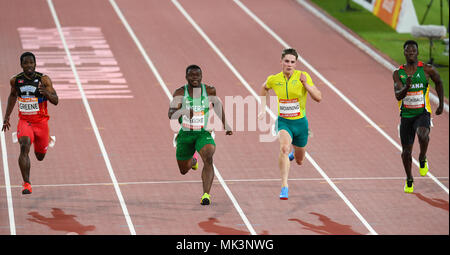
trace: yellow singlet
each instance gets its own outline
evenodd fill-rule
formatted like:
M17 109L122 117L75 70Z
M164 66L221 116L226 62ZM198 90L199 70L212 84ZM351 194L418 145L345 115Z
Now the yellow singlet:
M269 76L266 81L266 88L273 89L277 96L278 106L278 115L284 118L293 120L298 119L304 118L306 113L305 109L307 96L307 91L303 85L300 80L300 75L303 73L307 77L307 86L314 86L311 78L309 74L305 72L297 70L294 71L289 80L284 76L283 72L273 75Z

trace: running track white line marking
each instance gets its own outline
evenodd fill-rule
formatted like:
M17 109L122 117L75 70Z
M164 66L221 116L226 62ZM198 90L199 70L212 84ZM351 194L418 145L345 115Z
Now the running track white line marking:
M129 229L132 235L136 235L136 233L133 224L123 197L116 178L110 161L106 150L101 137L96 123L92 112L84 91L81 84L78 74L69 49L66 43L65 39L60 23L53 5L52 0L47 0L48 4L61 39L63 45L66 53L73 73L79 90L81 95L82 100L90 121L92 127L97 140L110 176L124 215Z
M3 165L4 172L5 178L5 183L7 202L10 227L10 234L12 235L16 235L16 230L14 217L14 213L12 197L10 181L9 170L7 155L6 143L5 136L5 132L0 131L2 153ZM3 123L3 113L1 105L1 100L0 102L0 123Z
M177 0L172 0L172 4L173 3L197 31L210 46L218 55L222 60L241 82L253 95L257 99L259 103L261 99L234 67L222 53L212 41L203 31L184 9L178 2ZM312 163L315 168L320 174L336 192L358 218L366 227L370 232L370 233L375 235L377 234L375 231L362 216L356 209L352 204L330 179L314 160L306 151L306 158ZM274 119L276 119L275 114L269 109L270 116Z
M397 68L388 61L357 38L341 27L336 23L307 2L303 0L295 0L300 4L317 17L323 21L333 29L370 56L379 63L385 67L393 73ZM430 92L430 98L435 104L439 104L439 100L437 96ZM448 104L444 102L444 108L447 113L449 109Z
M110 2L123 24L133 40L137 46L141 54L156 77L159 83L170 100L173 98L167 87L153 63L148 56L146 52L132 29L125 18L120 9L114 0L110 0ZM226 193L232 202L237 211L244 222L246 226L252 235L256 235L256 231L253 228L251 224L239 205L237 201L224 181L217 168L213 164L214 168L215 174Z
M329 179L336 181L391 181L404 180L404 177L336 177ZM200 183L203 181L199 180L168 180L166 181L152 181L130 182L119 182L118 185L133 185L156 184L179 184ZM66 187L89 186L107 186L114 185L111 183L67 183L65 184L47 184L33 185L33 187ZM278 178L273 178L271 179L233 179L223 180L226 182L278 182L281 180ZM322 182L325 180L322 178L291 178L288 180L293 182L298 181L317 181ZM11 185L10 188L20 188L23 186L17 185ZM427 177L415 177L418 179L430 179ZM438 178L448 180L448 177L440 177ZM0 188L4 188L5 186L0 185Z
M299 61L301 62L318 77L345 102L364 119L381 134L392 144L400 151L402 151L402 147L385 132L375 123L348 98L330 82L322 75L311 65L303 58L299 54ZM242 9L258 24L262 27L284 47L289 48L290 46L269 27L254 14L243 4L238 0L232 0ZM426 175L432 179L449 195L449 189L443 184L429 171ZM414 157L413 159L414 164L418 167L420 166L418 161Z

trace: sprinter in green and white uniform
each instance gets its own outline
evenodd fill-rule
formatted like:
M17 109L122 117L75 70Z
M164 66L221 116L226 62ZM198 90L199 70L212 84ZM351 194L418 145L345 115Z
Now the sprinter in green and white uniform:
M207 130L207 126L210 108L210 103L214 108L222 121L223 127L226 131L226 135L232 135L232 131L225 122L225 116L222 105L216 94L216 90L214 87L201 83L202 77L202 72L200 67L196 65L189 65L186 70L186 79L188 83L175 91L173 95L173 99L170 105L168 115L169 119L179 119L181 127L176 138L176 156L179 169L181 174L185 174L191 169L195 170L198 169L198 154L200 154L204 164L202 172L203 190L204 193L201 199L201 205L207 205L211 203L210 192L214 177L213 160L216 145L211 135L211 131Z
M430 125L430 120L432 112L429 97L429 93L430 87L428 82L429 78L434 82L439 99L439 105L436 111L436 115L440 115L443 111L444 97L443 87L439 73L435 70L433 66L425 64L418 60L418 46L415 41L409 40L403 44L404 55L407 63L399 67L399 69L394 71L393 75L395 95L399 106L401 120L400 127L400 135L402 146L402 159L407 177L404 188L404 192L409 193L413 193L413 176L411 172L412 152L413 145L416 133L418 137L420 148L419 160L420 164L420 175L425 176L428 171L428 164L426 156L429 141Z

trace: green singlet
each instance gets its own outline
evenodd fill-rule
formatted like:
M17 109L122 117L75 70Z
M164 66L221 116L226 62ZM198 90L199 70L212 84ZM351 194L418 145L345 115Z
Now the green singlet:
M402 100L398 101L398 104L400 112L400 116L404 118L411 118L416 116L426 111L431 113L431 108L429 98L429 86L428 82L423 66L423 62L419 61L417 67L417 71L412 75L411 80L411 87L408 91L406 96ZM398 69L398 74L403 84L406 84L406 80L408 76L405 71L403 65Z
M214 139L212 137L210 132L206 130L209 114L209 101L205 85L202 82L201 87L201 98L194 98L189 95L188 89L188 85L184 85L184 95L182 105L182 109L194 110L192 119L185 115L181 117L180 121L182 125L176 139L177 144L176 155L177 160L186 160L191 159L195 152L195 151L199 151L207 144L211 144L215 145Z

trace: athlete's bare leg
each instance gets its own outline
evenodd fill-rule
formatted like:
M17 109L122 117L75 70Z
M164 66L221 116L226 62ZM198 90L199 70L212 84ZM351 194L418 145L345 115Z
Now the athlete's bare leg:
M35 152L35 155L38 161L42 161L45 157L46 153L41 153Z
M22 176L23 177L23 181L26 182L30 183L29 179L30 173L30 162L29 153L31 145L31 141L29 136L23 136L19 138L20 149L20 153L18 161Z
M294 152L294 157L298 165L302 165L304 161L306 153L306 147L300 147L293 145L295 151Z
M401 156L405 171L408 180L412 180L413 178L411 171L412 155L412 151L413 145L402 145L402 152Z
M288 178L290 166L290 163L288 155L289 155L291 149L291 145L292 139L288 132L284 130L280 130L279 133L279 139L280 147L279 158L278 160L281 177L282 187L288 187Z
M420 146L419 161L421 162L425 161L426 157L427 150L429 142L429 137L430 129L425 127L418 127L417 132L418 139Z
M215 152L215 146L212 144L206 144L199 152L204 164L202 172L203 190L204 193L209 193L213 182L214 176L213 160L213 156Z
M178 166L181 174L184 175L188 173L188 172L192 167L195 163L193 158L186 160L177 160Z

